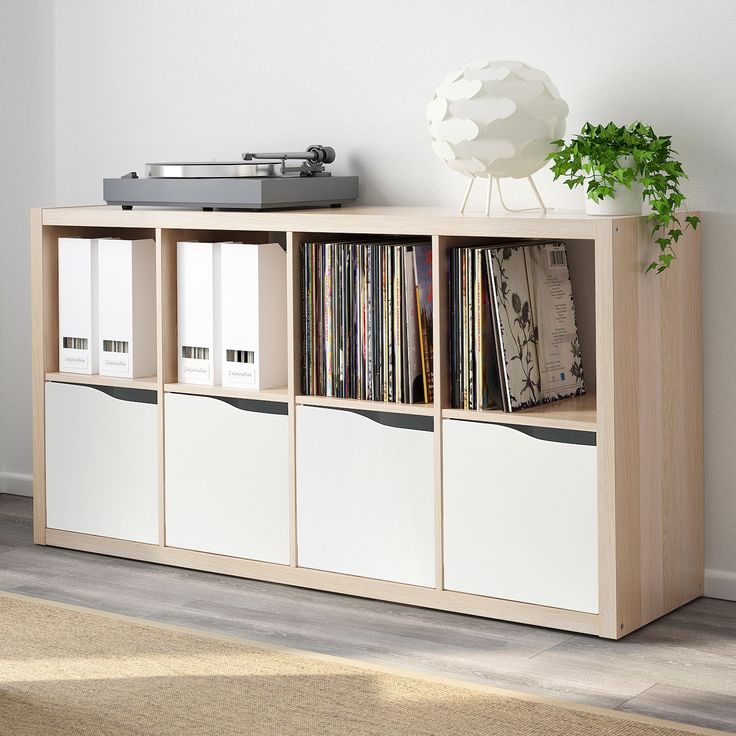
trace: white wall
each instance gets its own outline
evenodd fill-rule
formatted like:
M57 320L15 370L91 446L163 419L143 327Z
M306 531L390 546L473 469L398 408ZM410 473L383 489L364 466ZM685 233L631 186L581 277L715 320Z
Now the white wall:
M339 155L334 171L360 174L363 203L456 205L464 183L431 154L423 112L435 86L450 69L475 58L518 58L547 70L571 106L568 130L577 130L584 120L625 122L640 118L651 122L658 132L672 134L691 179L685 188L691 206L704 210L705 385L708 590L736 598L736 453L732 448L736 427L736 393L732 386L736 359L735 298L732 284L736 266L736 186L734 182L736 61L733 51L736 5L728 0L710 0L696 15L687 0L621 0L615 4L582 0L500 3L493 0L335 2L200 0L56 0L56 167L59 204L100 201L102 178L142 169L145 161L237 158L245 149L299 149L314 142L335 145ZM582 207L582 198L543 173L537 177L546 200L559 207ZM27 468L28 406L26 392L12 408L11 421L22 427L16 467Z
M54 201L54 156L53 85L54 5L43 0L0 0L0 155L0 492L32 494L31 432L29 208L52 205Z

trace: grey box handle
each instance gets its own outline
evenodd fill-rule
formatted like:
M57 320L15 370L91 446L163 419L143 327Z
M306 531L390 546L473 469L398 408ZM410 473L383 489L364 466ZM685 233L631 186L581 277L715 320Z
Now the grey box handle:
M220 401L240 410L256 413L280 415L288 415L288 404L284 402L247 399L231 397L196 394L184 394L186 395L212 399Z
M434 429L434 421L433 417L429 416L391 412L366 410L340 407L323 407L331 411L344 411L359 415L371 420L384 426L411 430L432 432Z
M123 401L148 404L157 404L157 393L156 389L147 389L107 386L83 383L70 383L59 381L55 383L63 383L64 385L79 386L92 389L108 395L113 398Z

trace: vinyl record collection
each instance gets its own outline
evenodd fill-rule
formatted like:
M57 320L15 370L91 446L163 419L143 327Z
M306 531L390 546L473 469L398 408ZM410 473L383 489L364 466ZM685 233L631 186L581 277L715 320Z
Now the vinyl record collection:
M450 327L451 403L454 408L473 409L486 409L500 406L502 401L499 379L501 370L497 360L496 341L491 300L491 282L489 272L489 249L473 248L452 248L449 253L450 275Z
M502 408L510 412L585 393L581 353L565 244L558 242L537 242L489 247L458 247L449 250L449 316L451 387L451 400L453 408L468 409Z
M377 242L314 242L301 244L302 372L302 392L311 395L402 403L430 403L433 399L433 348L431 243L425 241L386 241Z

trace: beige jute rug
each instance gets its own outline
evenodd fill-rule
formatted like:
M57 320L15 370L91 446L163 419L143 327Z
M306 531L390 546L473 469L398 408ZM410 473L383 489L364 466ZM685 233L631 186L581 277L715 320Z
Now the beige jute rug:
M252 643L9 594L0 594L0 733L4 736L121 736L131 734L149 736L478 736L680 736L684 733L716 733L650 719L633 718L598 709L577 707L485 687L440 680L325 656L268 647Z

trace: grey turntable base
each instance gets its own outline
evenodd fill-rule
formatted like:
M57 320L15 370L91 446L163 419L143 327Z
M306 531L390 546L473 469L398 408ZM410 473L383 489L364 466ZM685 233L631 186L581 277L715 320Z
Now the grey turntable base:
M122 205L125 209L134 206L172 206L199 209L240 209L259 210L300 207L336 206L353 203L358 195L358 176L313 176L309 177L286 177L264 178L244 177L222 178L119 178L103 179L104 198L109 205Z
M219 162L180 162L147 164L146 176L140 179L134 171L118 179L109 178L103 179L103 196L107 203L129 209L135 206L171 207L208 210L221 209L256 210L334 206L353 203L358 197L358 176L332 176L325 166L335 161L335 150L329 146L313 145L301 152L243 153L241 161ZM300 161L300 165L288 165L294 161Z

